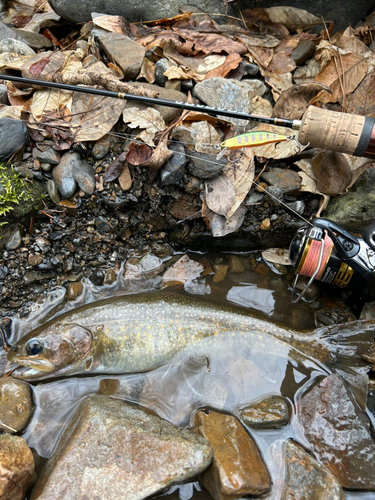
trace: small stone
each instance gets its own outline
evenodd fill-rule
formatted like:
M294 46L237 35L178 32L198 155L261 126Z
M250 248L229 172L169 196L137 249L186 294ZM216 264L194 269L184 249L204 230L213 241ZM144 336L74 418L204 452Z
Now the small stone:
M273 186L269 186L266 190L265 194L265 198L268 203L272 206L276 206L276 207L280 206L280 200L282 203L283 199L283 192L279 187Z
M22 120L18 120L6 118L0 118L0 161L7 160L12 157L17 153L22 150L28 140L28 130L26 124Z
M78 273L80 274L69 274L66 279L70 282L79 282L82 278L83 277L82 273Z
M188 183L186 184L185 189L186 192L193 195L198 194L201 190L201 181L195 177L191 177Z
M74 193L76 189L77 184L74 178L74 174L75 164L80 161L80 156L78 153L68 152L62 156L59 165L55 166L52 172L54 178L58 189L61 195L65 198L70 198Z
M167 80L167 82L165 84L165 88L177 91L181 91L181 81L176 79L171 79L173 80Z
M51 262L54 267L57 267L63 264L63 259L61 255L57 255L51 258Z
M100 393L106 396L110 396L116 393L120 386L120 381L116 379L102 379L99 385L99 389Z
M255 188L255 191L259 193L265 193L268 187L268 184L264 182L259 182Z
M115 282L117 277L116 274L116 272L112 269L107 269L105 275L104 283L105 285L109 285Z
M187 79L189 80L181 80L181 89L186 92L189 91L193 90L194 86L194 81L191 79Z
M188 171L194 176L200 179L210 179L219 175L226 163L226 159L222 158L220 160L216 160L215 156L203 153L193 152L189 156Z
M259 193L255 191L254 192L250 194L246 200L246 205L252 205L259 204L263 201L264 197L264 195L263 193Z
M29 384L21 380L10 377L0 379L0 429L9 433L21 432L26 426L30 418L32 406L31 393Z
M297 200L297 201L290 203L286 203L287 206L295 212L301 215L303 215L303 214L305 210L305 202L301 200Z
M41 236L38 236L35 241L36 245L40 250L42 253L46 253L50 248L51 242L50 244L49 240Z
M185 150L183 144L175 143L167 147L174 153L172 157L168 159L161 169L161 180L163 184L167 185L176 184L180 183L185 172L185 166L187 162L187 158L185 154Z
M48 179L47 181L47 185L46 186L47 192L52 201L57 205L60 203L61 199L57 186L56 182L52 179Z
M266 265L262 263L261 263L257 265L254 270L256 273L262 276L268 276L270 272L270 268Z
M109 135L105 135L95 143L91 153L94 159L99 160L103 158L107 155L110 150L111 143L110 140Z
M168 79L164 74L164 73L172 64L169 60L165 58L161 58L156 62L155 67L155 80L158 85L164 86Z
M260 229L266 231L270 230L271 226L271 222L269 218L265 218L267 219L262 220L260 225Z
M131 189L132 185L132 179L128 165L126 162L121 173L119 177L118 176L118 181L120 186L123 191L127 191ZM171 148L169 145L169 149Z
M230 255L228 260L229 268L229 272L232 273L242 273L245 269L244 265L242 261L239 256L235 255Z
M259 66L254 63L246 62L248 61L243 60L243 67L247 75L252 77L256 76L259 72Z
M33 499L44 500L66 496L67 478L69 478L69 497L73 499L84 498L109 498L119 500L140 500L163 491L172 485L183 483L203 471L209 464L212 458L212 453L209 445L205 439L188 429L179 428L164 420L124 402L102 395L94 395L88 397L83 401L71 420L68 427L61 437L57 449L42 470L33 491Z
M7 500L23 500L32 480L34 472L34 457L24 438L3 433L0 437L0 498Z
M195 146L197 134L197 127L193 124L185 123L181 125L174 128L172 133L172 137L175 141L179 141L184 145L187 150L192 151L196 151Z
M8 240L5 246L6 250L15 250L21 247L22 243L22 230L21 226L17 225L11 233L8 238Z
M29 265L33 266L37 266L42 263L44 256L39 253L30 253L28 257L28 261Z
M47 38L43 35L39 33L31 31L27 29L18 28L12 28L12 30L16 36L20 36L27 45L28 46L35 51L53 49L54 47L53 43Z
M160 258L156 256L151 253L149 253L140 260L139 264L142 274L144 278L149 279L156 276L161 273L164 269L164 265Z
M361 312L360 316L360 320L366 320L370 319L371 320L375 320L375 301L373 302L369 302L365 304Z
M8 100L7 86L3 84L0 84L0 104L6 105L10 105L9 98Z
M145 56L145 48L133 40L121 33L109 33L98 36L99 42L100 43L109 59L120 67L124 74L125 82L134 79L138 76Z
M268 491L271 485L269 475L256 444L235 417L218 413L210 410L206 411L198 410L194 417L194 429L209 441L213 452L213 460L211 466L198 477L214 500L232 500L247 495L260 495Z
M77 208L77 204L68 200L65 199L65 200L60 201L59 206L66 209L67 214L70 216L74 217L76 214Z
M90 281L96 286L102 286L104 281L105 275L104 271L102 269L98 269L94 271L89 275L89 277Z
M35 52L27 44L12 38L7 38L0 40L0 53L12 53L17 54L21 56L35 55Z
M262 174L261 178L269 184L277 187L282 190L284 194L289 193L291 194L299 190L301 185L301 178L298 173L292 170L288 169L277 168L273 168L268 171Z
M313 56L315 52L316 46L313 41L306 39L302 39L304 40L300 40L297 46L293 51L289 57L295 62L297 66L301 66L305 63L307 59L309 59Z
M79 297L82 294L83 290L83 284L80 282L71 282L68 284L67 293L67 299L68 301L72 301Z
M257 429L275 429L286 425L289 423L290 413L290 406L287 400L280 396L271 396L251 405L247 405L239 410L238 414L243 423L249 427Z
M214 264L213 266L214 274L213 278L213 282L216 283L223 281L226 276L229 266L225 264Z
M273 489L278 492L280 500L345 500L346 496L337 479L327 468L320 464L298 444L290 440L280 440L273 443L269 449L269 454L272 459L274 469L273 482Z
M96 229L101 233L106 233L111 231L111 226L107 220L101 216L100 216L95 219Z
M40 163L40 165L41 169L45 172L50 172L52 169L52 164L48 163Z
M61 156L52 148L50 148L46 150L39 153L36 158L38 160L42 163L48 163L52 165L58 165L61 159Z
M78 185L82 190L85 194L90 195L94 193L95 187L95 174L94 169L85 161L81 160L74 163L73 176Z

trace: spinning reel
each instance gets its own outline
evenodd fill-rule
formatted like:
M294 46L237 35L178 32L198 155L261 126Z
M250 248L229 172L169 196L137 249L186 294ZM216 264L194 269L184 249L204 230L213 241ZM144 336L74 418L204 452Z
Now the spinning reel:
M363 233L362 238L355 236L337 224L327 219L319 218L298 230L290 245L289 252L289 257L296 273L291 299L294 303L303 298L308 288L315 279L344 289L349 285L357 291L359 296L366 302L375 300L375 223L368 226ZM298 282L299 276L306 276L311 278L297 297L296 286Z

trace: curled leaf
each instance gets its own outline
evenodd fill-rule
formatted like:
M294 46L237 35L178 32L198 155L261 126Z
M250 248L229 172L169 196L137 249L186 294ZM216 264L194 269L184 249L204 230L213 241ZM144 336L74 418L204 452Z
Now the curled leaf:
M118 178L122 172L123 169L125 164L126 160L127 153L123 152L122 152L107 169L105 173L103 174L103 178L104 182L110 182Z
M344 194L352 179L352 175L350 167L344 154L331 151L325 151L325 150L318 153L312 160L312 168L316 178L317 189L322 193L327 195L334 196L340 194Z
M159 170L170 157L173 156L173 152L168 149L167 145L168 137L167 133L159 142L157 147L153 151L152 156L142 165L150 167L149 176L149 182L152 182L155 178Z
M153 108L140 109L135 107L123 109L123 119L125 123L127 123L130 128L139 128L143 131L136 136L150 146L154 146L153 140L156 133L165 130L167 127L159 111Z
M202 215L207 225L211 229L212 236L217 237L221 237L234 232L239 229L243 222L246 214L247 208L243 203L232 216L227 219L223 216L217 214L208 208L206 201L204 199L202 206Z
M145 144L141 144L133 142L131 142L128 151L126 155L126 160L132 165L142 165L150 159L152 155L152 148Z

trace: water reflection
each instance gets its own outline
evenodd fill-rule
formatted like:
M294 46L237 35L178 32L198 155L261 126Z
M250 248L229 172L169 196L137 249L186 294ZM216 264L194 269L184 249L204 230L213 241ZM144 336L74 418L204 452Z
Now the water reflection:
M241 306L258 310L270 316L274 312L275 306L275 302L274 291L266 289L259 288L255 285L249 285L245 286L232 286L227 295L227 299L228 301Z

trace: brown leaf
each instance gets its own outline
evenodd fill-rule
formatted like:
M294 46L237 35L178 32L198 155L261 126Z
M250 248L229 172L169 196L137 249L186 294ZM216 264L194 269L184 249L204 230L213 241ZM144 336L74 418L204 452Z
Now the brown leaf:
M143 163L144 166L150 167L149 174L149 182L152 182L155 178L159 170L170 157L173 156L173 152L167 148L168 134L165 134L163 138L159 142L157 146L153 151L152 155L150 159Z
M191 281L199 277L204 270L204 266L200 263L196 261L190 259L187 255L183 255L173 266L166 271L163 277L162 288L179 284L183 284L189 281Z
M246 197L246 196L250 190L254 177L255 168L254 153L250 148L245 148L244 152L236 152L239 156L238 161L234 163L230 162L223 168L223 172L231 181L235 190L235 200L225 216L229 218L234 214Z
M262 252L262 257L267 261L276 264L280 264L288 266L288 265L292 265L292 264L289 258L289 253L288 249L274 248L270 248Z
M217 214L208 208L206 201L204 199L202 206L202 217L204 217L206 223L211 230L212 236L217 237L221 237L234 232L241 226L244 220L246 213L247 209L245 205L241 205L235 213L231 217L227 219L223 216Z
M152 148L145 144L141 144L133 142L131 142L128 151L126 155L126 160L132 165L142 165L152 157L153 152Z
M273 110L272 116L298 120L301 119L311 99L317 95L320 91L325 90L330 93L332 92L330 88L318 82L308 82L294 85L282 93L276 103Z
M271 61L267 67L268 70L274 72L278 74L284 74L292 71L296 68L296 64L290 57L293 51L297 46L299 42L299 37L289 37L281 41L279 45L275 48L273 57Z
M260 66L260 71L266 82L271 88L274 100L277 101L281 93L286 90L292 86L292 73L287 73L282 75L278 74L275 74Z
M49 58L44 57L37 62L34 63L29 66L29 71L31 79L32 78L36 78L41 74L45 67L50 61Z
M104 15L93 18L93 22L94 26L101 28L110 32L126 34L124 30L124 24L122 16L108 15Z
M126 160L127 153L123 152L122 152L107 169L103 175L103 178L104 182L110 182L118 178L122 172L123 169L125 164Z
M174 201L169 211L172 216L180 220L191 219L201 217L200 206L201 205L197 205L197 198L187 194L180 197L179 199Z
M224 63L216 68L210 71L205 75L205 79L207 79L216 77L220 77L225 78L232 70L236 69L242 60L241 55L234 53L227 56Z
M243 11L244 20L248 23L248 27L251 31L254 28L258 28L257 31L260 31L259 35L262 36L271 34L279 39L283 39L289 35L289 31L283 24L277 23L272 22L268 14L264 9L258 8L254 8L252 9L248 9Z
M269 17L272 22L279 23L285 26L289 31L294 32L298 29L304 30L308 30L322 23L321 19L305 10L293 7L283 6L277 6L264 9L267 13Z
M316 178L312 168L312 159L303 159L294 163L303 171L298 173L302 180L300 191L315 194L321 195L322 197L320 200L318 213L316 213L316 217L320 217L321 212L327 207L330 198L331 197L327 195L320 192L317 187Z
M332 91L331 95L325 94L319 101L324 103L341 101L343 97L343 94L340 82L341 80L345 95L350 93L356 89L356 88L364 78L367 72L368 67L368 63L363 56L351 53L343 55L339 58L334 57L323 69L316 77L314 81L322 83L330 87Z
M154 63L147 58L145 57L139 74L137 78L137 80L141 78L146 78L147 82L151 84L155 82L155 63Z
M344 154L331 151L320 151L312 160L311 166L316 178L317 189L322 193L327 195L334 196L338 194L344 194L352 179L351 169L344 155Z
M226 216L228 212L235 200L235 189L230 179L226 175L222 174L212 179L205 181L206 201L207 205L211 210L220 215Z
M118 176L118 181L120 186L123 191L126 191L132 188L132 179L130 173L129 168L127 163L125 163L124 167L119 177Z
M347 104L348 112L365 116L370 116L375 117L375 69L373 69L363 80L359 85L347 98Z

